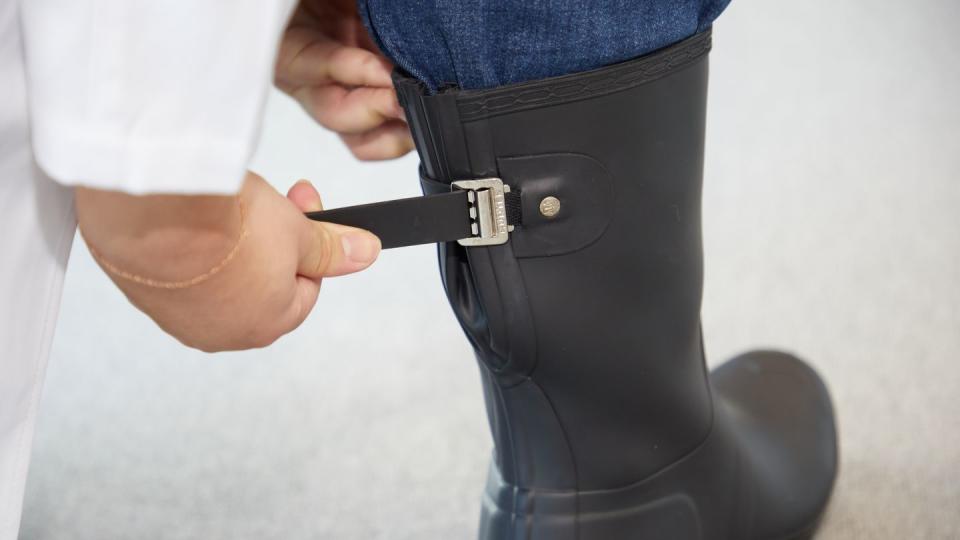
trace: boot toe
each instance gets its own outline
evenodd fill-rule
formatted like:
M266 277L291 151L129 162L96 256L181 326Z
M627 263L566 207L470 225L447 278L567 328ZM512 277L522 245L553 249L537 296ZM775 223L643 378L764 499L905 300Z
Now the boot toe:
M753 351L734 358L715 370L711 377L718 407L718 421L727 421L740 442L739 528L745 532L744 537L759 540L782 540L806 537L816 526L829 498L837 469L837 441L833 409L827 388L814 370L801 360L789 354L773 351Z

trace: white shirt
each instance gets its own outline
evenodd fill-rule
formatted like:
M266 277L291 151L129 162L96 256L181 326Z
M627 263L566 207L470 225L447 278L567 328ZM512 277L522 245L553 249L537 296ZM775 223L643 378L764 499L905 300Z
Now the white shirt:
M255 145L280 35L293 6L293 0L0 0L0 540L14 540L18 533L23 494L41 386L56 319L65 267L75 230L72 200L72 184L136 193L234 193L238 188Z

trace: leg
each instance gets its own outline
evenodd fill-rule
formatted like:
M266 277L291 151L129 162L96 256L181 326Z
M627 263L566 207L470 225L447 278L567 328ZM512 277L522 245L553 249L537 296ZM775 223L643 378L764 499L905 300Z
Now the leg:
M506 244L486 247L440 246L441 272L450 301L480 362L495 451L484 501L480 531L481 539L634 539L638 538L782 540L811 534L829 497L836 470L835 430L830 399L819 377L797 358L781 353L760 350L734 359L709 375L705 367L699 322L702 282L700 207L709 30L674 45L629 62L581 74L471 92L447 90L435 95L424 81L398 76L397 84L422 160L422 183L426 192L442 192L453 179L498 177L520 194L523 219Z
M416 0L359 0L359 10L378 45L399 67L421 81L432 91L450 85L465 89L489 88L519 82L584 71L634 58L672 44L707 29L730 0L692 0L670 1L605 0L585 2L570 0L501 0L491 1L437 0L428 7Z

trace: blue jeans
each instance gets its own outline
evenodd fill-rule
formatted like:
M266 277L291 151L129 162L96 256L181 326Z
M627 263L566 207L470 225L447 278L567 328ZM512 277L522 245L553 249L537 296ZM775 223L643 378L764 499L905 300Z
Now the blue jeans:
M369 31L385 54L398 66L425 83L431 91L454 85L464 89L486 88L587 70L630 59L679 41L707 28L731 0L431 0L358 0L359 10Z

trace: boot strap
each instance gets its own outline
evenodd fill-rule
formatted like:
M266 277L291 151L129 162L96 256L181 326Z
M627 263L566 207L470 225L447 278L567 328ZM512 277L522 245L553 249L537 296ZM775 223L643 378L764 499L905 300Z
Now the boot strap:
M453 181L449 192L306 213L311 220L340 224L365 229L379 236L384 249L421 244L455 241L464 246L487 246L507 243L509 234L522 220L520 193L512 190L498 178Z

